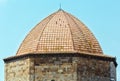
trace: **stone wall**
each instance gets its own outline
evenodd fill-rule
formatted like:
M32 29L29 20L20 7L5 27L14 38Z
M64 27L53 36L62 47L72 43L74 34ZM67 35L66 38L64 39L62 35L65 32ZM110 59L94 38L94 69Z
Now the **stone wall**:
M28 59L17 59L19 60L14 60L5 64L5 81L30 81L29 78L29 72L30 60Z
M79 57L78 60L77 64L78 63L77 71L78 77L78 81L110 81L110 72L109 61L105 61L91 58L83 58Z
M38 57L36 58L31 60L32 62L30 63L34 64L31 68L31 74L32 72L31 76L32 74L31 78L31 81L53 81L51 80L56 81L110 81L110 72L109 61L95 59L93 58L74 57Z
M36 64L34 65L36 66L32 67L31 71L34 72L34 76L31 77L34 78L34 81L77 81L77 66L76 68L77 64L76 63L72 63L72 58L70 57L43 57L39 58L35 58L34 62Z
M110 75L111 81L116 81L116 68L113 62L110 62Z
M42 55L44 56L36 56L38 57L32 56L33 57L23 58L19 59L10 61L5 64L5 75L6 73L5 81L110 81L110 61L108 61L100 59L88 57L84 57L70 56L46 56Z

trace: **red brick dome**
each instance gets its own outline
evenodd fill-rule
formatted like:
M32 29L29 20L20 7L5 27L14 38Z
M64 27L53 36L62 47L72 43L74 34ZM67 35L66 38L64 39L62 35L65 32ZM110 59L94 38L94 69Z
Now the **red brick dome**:
M29 54L30 53L35 53L39 54L44 53L72 53L76 52L83 53L100 54L103 54L102 50L98 42L90 30L79 20L70 14L62 10L58 10L58 11L49 16L36 25L32 30L26 37L22 43L18 50L17 55Z

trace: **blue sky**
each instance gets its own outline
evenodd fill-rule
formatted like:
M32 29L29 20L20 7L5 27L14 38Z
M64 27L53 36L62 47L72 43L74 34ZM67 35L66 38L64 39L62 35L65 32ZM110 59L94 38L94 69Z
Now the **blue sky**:
M1 76L0 81L4 81L4 65L3 58L4 58L15 55L18 48L21 43L30 30L39 22L46 17L52 13L58 10L59 8L60 2L61 4L63 9L68 12L72 14L78 18L85 24L88 26L88 27L94 34L98 40L105 54L117 57L117 63L120 64L120 39L120 0L76 0L0 0L0 45L0 73L1 71L0 78ZM117 79L120 80L120 68L118 65L117 70Z

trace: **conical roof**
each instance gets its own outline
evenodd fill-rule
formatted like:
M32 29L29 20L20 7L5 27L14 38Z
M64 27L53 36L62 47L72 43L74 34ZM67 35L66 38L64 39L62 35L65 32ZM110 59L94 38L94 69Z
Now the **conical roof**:
M103 54L102 50L98 42L90 30L79 20L72 15L60 9L61 10L59 10L46 18L36 25L30 32L26 37L19 48L17 54L15 55L20 55L32 53L36 54L35 53L39 54L44 53L72 53L76 52L83 53L100 54Z

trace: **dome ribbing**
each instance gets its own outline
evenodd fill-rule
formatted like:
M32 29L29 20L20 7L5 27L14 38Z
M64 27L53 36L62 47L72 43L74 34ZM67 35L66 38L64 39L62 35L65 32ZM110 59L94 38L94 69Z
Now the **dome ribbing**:
M41 53L71 53L75 52L84 53L99 54L103 54L102 50L98 42L90 30L79 20L70 14L62 10L60 10L56 12L49 16L39 23L38 23L26 37L22 43L18 50L17 55L21 55L25 54L34 53L40 54Z

